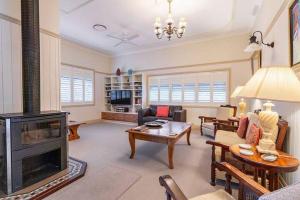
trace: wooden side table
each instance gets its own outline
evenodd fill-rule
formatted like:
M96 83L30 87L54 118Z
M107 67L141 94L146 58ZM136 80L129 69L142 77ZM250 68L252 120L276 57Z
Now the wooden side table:
M281 173L293 172L296 171L299 165L299 161L291 155L288 154L281 151L278 151L279 155L277 160L273 162L264 161L261 157L261 155L256 149L256 147L252 146L252 150L255 154L251 156L245 156L247 155L240 154L240 149L238 145L239 144L230 146L230 152L232 153L233 157L242 162L249 165L255 167L254 178L257 182L259 177L260 177L262 181L261 182L263 186L266 186L266 176L268 173L269 183L269 190L272 191L279 189L279 178L278 174Z
M80 126L81 125L86 124L84 123L83 123L75 121L69 121L68 123L69 135L68 137L69 141L80 139L80 137L78 133L78 129Z

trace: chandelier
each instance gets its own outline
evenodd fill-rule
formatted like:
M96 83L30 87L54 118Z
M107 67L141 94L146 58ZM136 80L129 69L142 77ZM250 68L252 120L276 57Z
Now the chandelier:
M154 31L158 39L162 39L163 36L165 36L169 39L167 40L171 40L172 36L176 34L177 38L182 38L184 33L185 32L187 23L186 22L184 18L180 18L179 25L178 27L175 26L175 22L172 16L171 4L173 0L167 0L169 4L169 10L168 17L165 22L166 24L165 28L164 26L163 28L162 25L160 17L157 17L155 21L154 26L155 30Z

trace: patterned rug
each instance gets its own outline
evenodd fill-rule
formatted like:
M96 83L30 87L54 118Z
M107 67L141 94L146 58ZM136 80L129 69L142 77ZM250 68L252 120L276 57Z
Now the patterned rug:
M68 172L61 176L56 178L48 183L46 183L39 187L31 191L28 191L25 193L14 195L15 194L6 197L0 198L0 200L37 200L42 199L52 194L58 190L66 186L80 178L84 176L86 171L87 165L87 163L76 159L71 157L69 157L68 164Z

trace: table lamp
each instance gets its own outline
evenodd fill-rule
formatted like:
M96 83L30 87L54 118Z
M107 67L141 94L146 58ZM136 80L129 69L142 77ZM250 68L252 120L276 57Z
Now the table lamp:
M277 112L272 111L273 103L271 103L272 100L276 101L291 102L300 102L300 82L297 77L293 70L289 67L266 67L258 70L253 76L246 84L243 89L239 92L238 97L257 99L267 100L267 103L264 104L265 110L260 112L259 116L262 123L261 124L264 128L264 132L263 137L260 141L257 149L262 153L266 153L277 154L275 150L275 143L274 138L272 138L271 130L269 128L277 124L279 117Z
M240 98L240 102L238 103L239 107L239 113L240 113L239 115L241 116L245 114L247 104L246 103L244 100L244 98ZM243 86L238 86L231 95L232 100L233 99L237 99L237 98L239 94L243 88Z

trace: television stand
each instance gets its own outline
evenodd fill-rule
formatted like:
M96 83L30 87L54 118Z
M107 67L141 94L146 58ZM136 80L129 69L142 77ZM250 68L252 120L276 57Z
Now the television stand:
M120 112L124 113L127 112L125 113L129 112L129 107L117 106L116 105L115 110L116 112Z
M101 119L106 120L121 121L126 122L130 122L137 123L138 119L138 115L137 113L127 112L118 112L108 111L104 111L106 112L101 112Z

